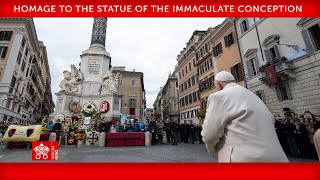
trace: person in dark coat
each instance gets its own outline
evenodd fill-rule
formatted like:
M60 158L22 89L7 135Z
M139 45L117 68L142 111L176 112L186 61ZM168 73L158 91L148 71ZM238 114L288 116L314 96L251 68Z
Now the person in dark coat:
M184 123L182 128L183 140L184 138L183 142L185 143L188 143L188 125L184 119Z
M199 123L197 127L196 128L197 139L198 138L200 144L203 144L201 133L202 129L202 125L200 124Z
M167 138L167 143L171 143L172 139L171 141L171 133L169 120L167 120L164 125L164 131L166 132Z
M277 135L280 143L286 155L289 155L290 154L289 145L288 147L287 137L286 126L283 120L281 119L279 119L275 121L275 126Z
M296 128L294 124L291 122L287 122L289 121L285 120L285 125L284 123L285 127L284 130L286 134L287 142L290 150L290 154L294 157L298 157L299 156L299 152L297 144L296 136L295 132Z
M170 127L172 139L172 145L177 145L177 140L178 142L177 138L177 134L178 128L177 122L172 121L170 124Z
M56 123L53 125L52 132L56 132L58 134L61 132L62 126L60 122L60 119L58 119Z
M150 130L152 135L151 144L153 145L157 143L157 130L155 121L151 120L149 126L150 126Z
M193 123L192 125L192 120L189 126L190 130L189 131L189 138L191 143L194 144L196 132L196 127L195 127Z
M300 152L300 157L305 158L309 158L310 156L310 152L311 144L309 136L309 134L306 127L303 123L303 120L299 121L300 120L296 120L296 124L295 122L296 127L296 131L295 131L297 143L298 148Z

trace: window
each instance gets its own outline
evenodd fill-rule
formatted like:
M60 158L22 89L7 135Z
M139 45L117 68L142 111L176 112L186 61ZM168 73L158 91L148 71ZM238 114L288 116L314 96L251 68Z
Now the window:
M135 108L136 106L135 99L131 98L129 100L129 107L131 108Z
M23 61L21 67L21 71L24 72L25 68L25 61Z
M267 63L268 62L274 63L280 60L280 54L277 46L273 46L272 48L265 50L264 51Z
M181 79L181 70L179 73L179 79Z
M264 91L263 90L259 90L258 92L257 90L255 94L264 102L265 102Z
M184 69L182 69L182 76L184 76Z
M185 71L187 75L188 70L187 72L187 66L185 66Z
M208 44L205 44L205 49L206 53L209 51L208 46Z
M0 46L0 58L5 58L6 57L7 47L5 46Z
M9 93L12 93L15 86L16 81L16 77L14 76L13 76L11 81Z
M131 86L135 86L135 80L131 80Z
M24 48L26 40L25 41L25 37L24 36L21 43L21 47Z
M119 82L119 86L122 86L122 80L120 78Z
M28 54L28 50L29 52L28 46L25 51L25 56L29 55Z
M306 47L309 53L319 50L320 50L320 21L319 23L314 25L311 27L307 29L302 31L302 36L306 45Z
M195 59L193 59L193 67L195 67Z
M258 74L259 63L257 57L253 57L255 58L252 58L247 61L246 62L248 74L249 77L252 77Z
M12 35L12 31L1 31L0 34L0 41L10 41Z
M243 33L247 31L248 29L248 22L246 18L245 20L244 20L240 23L241 33Z
M209 66L210 69L213 65L212 64L212 59L210 58L208 62Z
M224 37L225 45L225 47L230 47L233 43L234 45L234 41L233 34L231 31L231 33Z
M241 63L239 63L237 64L232 67L231 68L231 72L235 78L236 81L239 82L243 80L244 80L244 76L242 72L243 72L242 69Z
M17 64L20 65L22 56L22 54L20 50L17 58Z
M284 81L281 82L277 85L275 86L277 97L279 101L287 100L291 99L291 96L288 83L287 81L282 82Z
M216 57L220 55L220 53L221 55L223 51L222 50L222 46L221 41L220 43L216 45L213 49L213 53L214 57Z

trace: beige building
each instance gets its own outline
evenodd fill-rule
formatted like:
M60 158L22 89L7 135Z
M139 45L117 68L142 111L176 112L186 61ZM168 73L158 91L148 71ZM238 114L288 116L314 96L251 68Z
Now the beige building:
M153 105L154 113L154 120L158 122L161 122L159 121L163 120L164 116L163 114L164 110L163 105L163 97L162 95L163 87L161 87L159 92L157 96Z
M179 119L179 106L178 87L178 79L176 75L176 72L172 73L169 73L169 77L168 77L167 81L162 90L163 108L163 120L176 121L180 120Z
M200 107L200 98L198 80L198 73L196 65L196 54L195 50L199 41L200 41L201 37L206 35L208 31L194 31L194 32L190 39L187 43L185 48L181 51L177 58L177 65L175 70L178 75L179 94L180 116L180 122L188 121L192 121L194 123L199 123L198 115L198 111Z
M199 89L201 100L201 107L199 111L199 119L203 122L205 115L205 111L207 104L207 100L210 94L216 92L214 85L214 76L219 72L224 70L232 73L237 81L240 85L245 85L244 78L243 67L240 54L239 47L237 41L237 34L233 20L228 18L219 25L214 28L209 28L205 37L198 43L198 47L196 49L197 64L199 77Z
M42 41L38 41L36 30L32 18L6 18L4 19L0 19L0 96L0 121L15 123L30 121L35 121L40 119L45 115L49 115L54 110L54 104L52 101L51 88L51 80L46 49Z
M196 64L198 71L199 84L200 102L200 108L198 112L198 116L201 124L202 124L205 116L205 111L207 103L208 96L214 92L214 83L213 85L214 75L213 60L211 43L212 35L215 30L215 28L209 28L206 35L201 38L196 49Z
M120 67L114 67L114 71L115 73L120 72L119 93L119 94L123 96L122 98L121 107L121 113L126 115L130 115L133 119L140 119L144 120L144 114L146 107L146 102L144 85L143 74L142 72L135 72L135 70L131 71L126 71L124 66Z

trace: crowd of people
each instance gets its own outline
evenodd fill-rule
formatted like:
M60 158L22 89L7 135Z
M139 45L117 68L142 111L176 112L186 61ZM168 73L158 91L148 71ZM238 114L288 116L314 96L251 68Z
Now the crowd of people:
M136 119L132 121L125 121L122 125L119 120L115 122L109 121L102 121L98 128L98 132L114 132L112 133L121 132L149 132L152 134L151 141L152 145L159 144L166 144L171 143L172 145L176 145L181 142L186 143L194 143L198 141L203 144L201 136L200 134L202 129L201 123L200 125L193 124L190 120L188 124L185 120L183 124L181 124L176 121L168 121L170 120L165 121L161 120L157 122L153 120L148 120L144 123L141 119L139 120Z
M317 158L315 147L313 141L313 135L316 130L320 128L320 115L314 116L316 115L311 114L299 116L295 114L290 117L283 118L279 116L276 117L275 128L281 145L283 149L288 156L303 158Z

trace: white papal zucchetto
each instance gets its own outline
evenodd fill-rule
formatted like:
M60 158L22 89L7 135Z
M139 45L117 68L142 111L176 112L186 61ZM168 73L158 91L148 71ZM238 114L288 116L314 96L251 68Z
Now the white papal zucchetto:
M221 82L226 81L234 81L235 79L233 75L229 72L225 71L220 71L220 72L216 74L215 79L217 81L223 81Z

